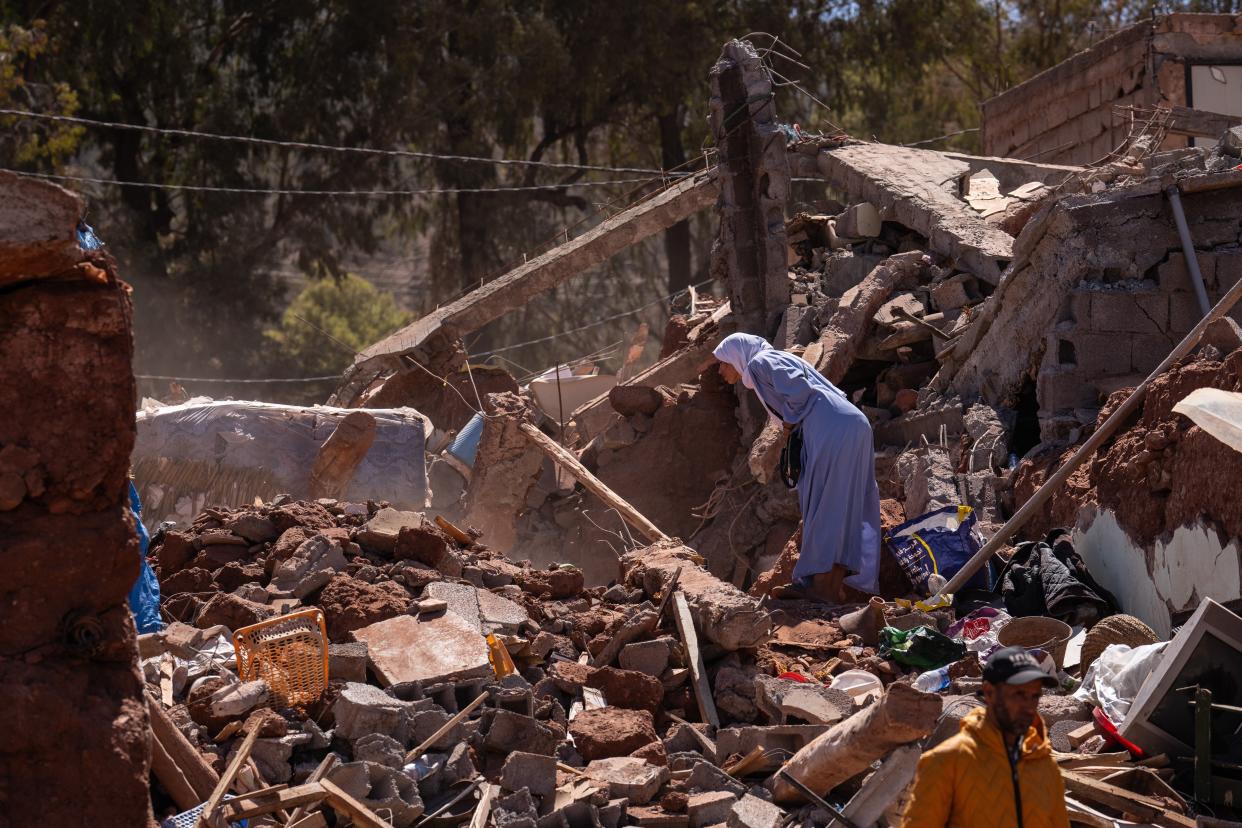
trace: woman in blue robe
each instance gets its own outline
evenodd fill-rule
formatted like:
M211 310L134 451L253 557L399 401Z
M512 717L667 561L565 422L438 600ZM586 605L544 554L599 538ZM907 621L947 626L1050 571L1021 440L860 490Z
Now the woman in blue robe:
M773 348L760 337L746 334L730 334L714 351L724 379L731 384L739 381L754 391L771 416L781 419L788 429L801 425L803 441L801 474L797 486L803 521L802 547L793 574L794 582L822 599L833 602L844 602L842 583L871 594L877 591L881 532L879 494L875 478L872 428L865 415L803 358Z

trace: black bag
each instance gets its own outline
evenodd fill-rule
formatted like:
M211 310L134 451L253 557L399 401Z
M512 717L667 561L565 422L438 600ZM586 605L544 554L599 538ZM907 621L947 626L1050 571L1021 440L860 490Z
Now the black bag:
M801 424L799 424L790 431L780 457L780 470L782 479L787 487L791 489L796 487L802 471L802 458L803 440Z

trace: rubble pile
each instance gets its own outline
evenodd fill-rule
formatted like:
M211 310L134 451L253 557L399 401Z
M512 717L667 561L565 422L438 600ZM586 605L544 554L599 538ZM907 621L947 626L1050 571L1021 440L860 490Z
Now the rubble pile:
M1235 451L1172 409L1196 388L1213 388L1242 393L1242 341L1232 320L1221 320L1210 343L1154 381L1139 415L1116 435L1070 478L1069 485L1050 500L1029 531L1036 534L1056 526L1074 525L1082 508L1096 506L1111 510L1128 533L1137 538L1161 537L1210 513L1228 538L1242 535L1242 512L1233 494L1239 470ZM1019 507L1044 480L1050 467L1055 467L1077 448L1078 444L1024 460L1014 472L1013 497ZM1132 389L1123 389L1114 394L1099 414L1101 423Z
M827 825L833 814L803 800L778 773L789 769L839 804L895 820L914 772L906 745L930 746L952 734L960 717L978 704L980 653L995 640L996 625L972 643L952 608L926 610L879 600L847 614L808 601L757 600L708 573L696 552L671 539L625 554L612 584L587 588L579 568L512 562L448 521L372 503L278 499L246 509L207 509L187 529L163 528L151 542L169 627L139 638L157 741L178 772L157 761L153 799L161 816L185 810L176 779L235 775L237 805L221 804L227 813L269 814L287 801L259 791L274 785L337 808L341 795L395 826L411 826L435 813L447 825L467 822L480 809L497 823L775 826L791 816L804 825ZM272 677L242 680L234 650L239 630L310 609L323 612L328 682L310 702L286 706ZM888 638L921 629L958 636L939 694L920 691L928 665L888 646ZM1090 707L1058 691L1046 696L1039 707L1061 750L1091 722ZM1103 747L1098 737L1075 745L1081 753Z

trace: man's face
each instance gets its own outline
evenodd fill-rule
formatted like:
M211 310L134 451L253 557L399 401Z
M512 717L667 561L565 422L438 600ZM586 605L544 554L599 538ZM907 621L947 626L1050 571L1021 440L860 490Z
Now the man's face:
M730 385L736 384L740 379L740 374L729 363L721 362L719 370L722 378Z
M1042 694L1042 683L1039 679L1024 684L1016 685L983 683L982 687L985 700L1002 731L1011 736L1024 736L1037 715L1039 699Z

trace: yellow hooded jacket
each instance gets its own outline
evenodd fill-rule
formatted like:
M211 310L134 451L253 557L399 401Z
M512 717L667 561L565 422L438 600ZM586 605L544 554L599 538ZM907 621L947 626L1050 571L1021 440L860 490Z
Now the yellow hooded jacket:
M918 766L912 797L907 806L902 828L1069 828L1062 775L1052 756L1043 720L1037 716L1023 741L1021 755L1013 773L1000 729L983 707L970 712L961 722L960 732L923 755ZM1017 819L1019 797L1021 804L1021 821Z

